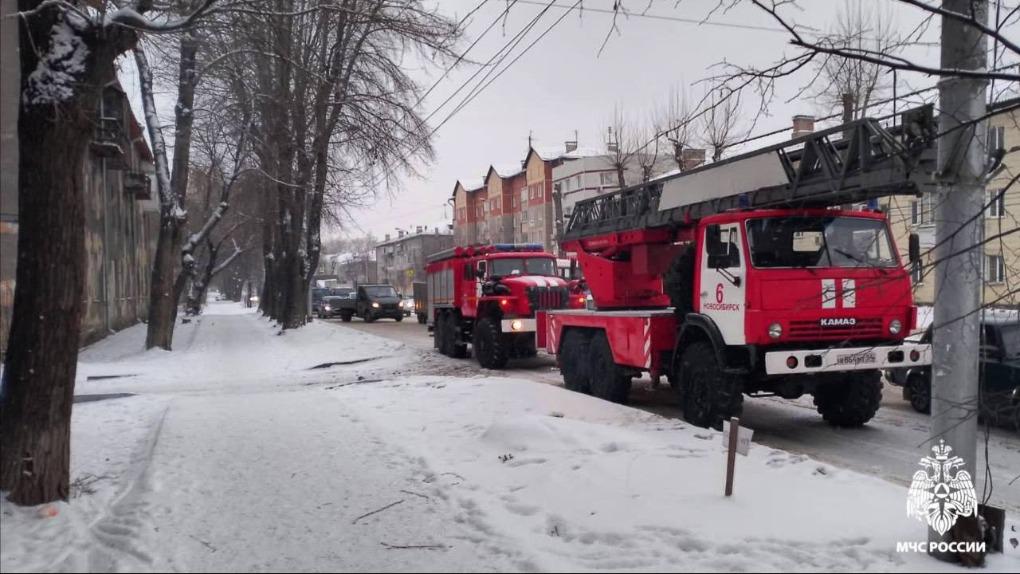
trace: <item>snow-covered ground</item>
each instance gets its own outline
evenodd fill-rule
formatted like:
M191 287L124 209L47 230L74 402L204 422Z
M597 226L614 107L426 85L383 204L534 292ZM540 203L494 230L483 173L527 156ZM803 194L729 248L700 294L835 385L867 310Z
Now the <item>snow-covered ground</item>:
M473 375L453 376L453 360L347 328L319 323L283 335L268 322L231 303L213 303L205 316L178 328L174 352L140 351L145 329L136 326L82 352L73 425L72 462L73 497L69 502L27 509L0 502L0 569L6 571L116 571L557 570L878 570L943 571L957 569L918 554L896 552L896 542L924 541L925 526L906 516L906 488L759 444L738 460L734 497L723 497L725 461L720 434L534 381ZM1020 571L1020 555L989 557L991 571Z

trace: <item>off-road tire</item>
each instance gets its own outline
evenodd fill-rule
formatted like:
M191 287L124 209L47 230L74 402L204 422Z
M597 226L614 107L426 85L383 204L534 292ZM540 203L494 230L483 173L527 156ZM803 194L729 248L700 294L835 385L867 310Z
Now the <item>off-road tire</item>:
M913 409L918 412L926 414L930 414L931 402L931 389L930 380L928 380L921 373L910 373L904 384L904 390Z
M403 316L401 315L396 317L395 318L396 322L402 322L403 318Z
M743 400L741 376L726 374L718 362L714 348L710 343L702 341L693 343L685 349L681 357L679 378L681 383L676 387L679 394L685 420L698 427L721 429L723 421L741 414Z
M604 331L600 331L590 338L589 348L588 373L591 395L616 403L626 403L630 392L632 377L626 369L616 364L607 338Z
M352 313L348 312L345 312L341 313L341 320L344 322L351 322L352 318Z
M449 328L448 321L448 313L444 312L438 315L434 330L434 338L435 346L442 355L451 356L452 352L449 345L449 338L447 332Z
M504 369L509 359L509 350L506 338L501 331L498 323L491 318L487 317L476 322L473 333L473 352L480 366L489 369Z
M426 324L427 320L427 315L422 313L418 313L417 316L417 322L420 324Z
M882 395L882 385L880 373L876 371L859 371L845 374L840 380L820 384L814 391L814 403L819 413L831 425L841 427L860 427L872 419L880 406Z
M693 311L695 258L694 249L690 246L685 246L675 255L664 277L664 290L669 297L676 314L681 317Z
M376 319L376 318L370 311L366 311L364 315L363 320L367 323L373 323Z
M587 394L591 394L589 366L591 336L587 332L575 329L571 329L565 333L560 347L559 354L564 385L566 389Z

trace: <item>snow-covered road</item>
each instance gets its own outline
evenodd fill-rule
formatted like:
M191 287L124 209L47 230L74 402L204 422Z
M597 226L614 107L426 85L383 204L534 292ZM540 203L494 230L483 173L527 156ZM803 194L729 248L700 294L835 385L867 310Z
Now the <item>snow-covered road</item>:
M925 526L905 514L906 488L797 454L757 444L738 464L735 497L722 497L724 459L720 435L645 410L620 406L535 381L478 375L466 361L455 361L390 340L319 322L283 335L264 320L221 303L197 321L179 328L175 352L141 352L142 328L133 328L82 352L78 393L129 396L74 405L72 457L73 497L69 502L27 509L0 502L0 568L4 571L444 571L875 570L946 571L956 569L920 554L896 552L896 542L924 540ZM990 557L991 571L1020 571L1020 555Z

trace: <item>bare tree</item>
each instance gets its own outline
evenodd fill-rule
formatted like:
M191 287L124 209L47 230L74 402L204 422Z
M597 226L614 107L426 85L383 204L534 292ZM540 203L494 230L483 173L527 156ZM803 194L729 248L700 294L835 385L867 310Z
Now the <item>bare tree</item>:
M877 63L841 57L831 57L817 64L820 70L818 97L827 111L841 110L845 122L862 117L866 109L877 99L883 96L891 83L888 79L888 70ZM884 11L876 4L845 0L836 17L836 27L827 35L834 46L859 52L869 50L880 54L895 55L901 52L902 43L896 31L895 21L889 4Z
M708 106L705 112L701 117L702 137L705 145L711 152L713 162L721 160L723 153L739 139L737 127L740 114L740 99L739 94L727 98L723 91L713 90L707 98Z
M642 146L638 141L635 130L627 119L617 106L614 111L607 130L607 149L611 165L616 171L618 184L621 189L626 187L626 171L633 163Z
M686 96L686 92L679 88L673 88L670 92L666 105L657 112L657 118L654 124L655 129L666 139L670 146L671 156L678 170L683 171L691 167L687 157L694 146L695 139L695 112L691 107Z
M12 322L0 406L0 490L11 492L7 498L17 504L37 504L68 497L70 420L77 360L85 269L84 194L81 177L82 163L99 120L97 114L102 88L115 79L115 58L132 49L146 32L172 32L189 28L213 6L214 0L200 0L182 17L160 11L152 1L90 2L92 8L81 8L78 3L47 0L23 0L19 3L21 94L18 128L19 148L19 230L18 263Z

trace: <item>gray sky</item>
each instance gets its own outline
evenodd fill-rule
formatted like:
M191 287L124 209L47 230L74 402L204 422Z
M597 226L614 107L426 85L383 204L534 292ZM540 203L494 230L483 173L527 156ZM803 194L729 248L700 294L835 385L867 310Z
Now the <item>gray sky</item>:
M480 68L467 62L451 72L422 103L423 114L435 113L429 121L433 127L446 120L434 135L435 161L421 169L422 178L403 178L398 189L380 193L374 206L354 211L340 236L383 235L418 225L442 226L450 222L451 210L447 203L457 179L482 179L490 164L510 164L524 159L530 134L538 145L561 145L577 133L582 147L604 147L606 128L617 106L633 123L649 123L656 108L665 105L672 90L685 90L690 101L697 102L706 92L708 84L698 82L722 72L720 62L763 66L797 50L788 44L789 35L771 18L745 1L730 10L711 13L720 0L623 0L631 15L621 17L600 56L599 51L610 30L613 15L603 12L612 8L613 0L582 0L583 11L574 10L459 112L446 119L470 90L472 83L444 107L436 109ZM830 115L813 91L797 99L794 95L814 76L811 68L780 83L766 115L757 116L758 100L752 95L746 96L738 128L754 135L790 126L793 114ZM892 0L802 0L801 10L785 9L782 13L809 31L831 31L843 4L878 11L902 36L912 32L924 13ZM548 4L548 0L518 0L506 15L467 55L474 62L486 62ZM514 0L489 0L467 20L462 48L467 48ZM504 67L545 31L577 0L557 0L505 61ZM936 21L923 39L932 45L912 47L905 55L929 64L938 64L938 25ZM132 59L124 59L121 77L138 117L142 109ZM429 87L444 71L409 54L405 65L416 70L423 86ZM480 4L480 0L440 0L439 9L459 20ZM899 73L897 83L899 94L934 85L933 79L917 74ZM164 121L171 124L175 93L157 93L157 106ZM786 137L778 136L733 151L744 151ZM337 230L325 230L324 236L337 235ZM923 95L929 101L934 95L933 91ZM892 95L889 89L878 97Z
M725 14L715 14L704 24L663 20L635 15L618 18L619 34L613 33L600 57L599 49L610 28L612 16L590 10L612 8L612 0L583 0L584 13L573 12L435 134L436 160L423 171L423 179L405 179L401 188L390 197L382 195L374 207L357 212L344 234L359 235L369 231L380 236L399 227L449 222L450 208L443 208L458 178L482 178L491 163L511 163L524 159L529 133L541 144L561 144L578 132L581 146L603 146L605 129L615 105L636 121L647 122L656 106L665 104L671 89L686 88L691 99L701 99L706 87L695 83L720 71L715 66L724 60L744 64L765 64L794 49L787 45L788 36L778 31L751 29L743 26L779 29L764 13L744 4ZM519 2L511 10L504 23L498 25L468 54L471 59L484 62L542 9L546 2ZM785 102L808 77L803 75L785 84L767 117L759 118L754 134L788 126L794 114L828 115L811 97L790 103ZM633 0L623 4L634 13L673 18L705 19L718 0ZM797 17L797 23L823 30L829 26L843 0L811 0ZM422 104L426 113L433 110L476 71L478 66L464 65L451 73ZM506 8L506 0L489 1L467 22L465 48ZM551 8L518 48L518 53L563 14L563 8ZM460 18L478 4L478 0L442 0L440 9ZM889 14L903 29L917 20L918 13L898 8ZM430 120L433 126L443 120L468 90L463 92ZM901 94L911 86L930 85L930 81L900 77ZM750 127L756 105L745 105L743 129ZM426 87L439 77L441 70L422 76ZM570 6L574 0L556 0L556 5ZM895 3L877 0L883 7ZM876 0L861 0L874 5Z

